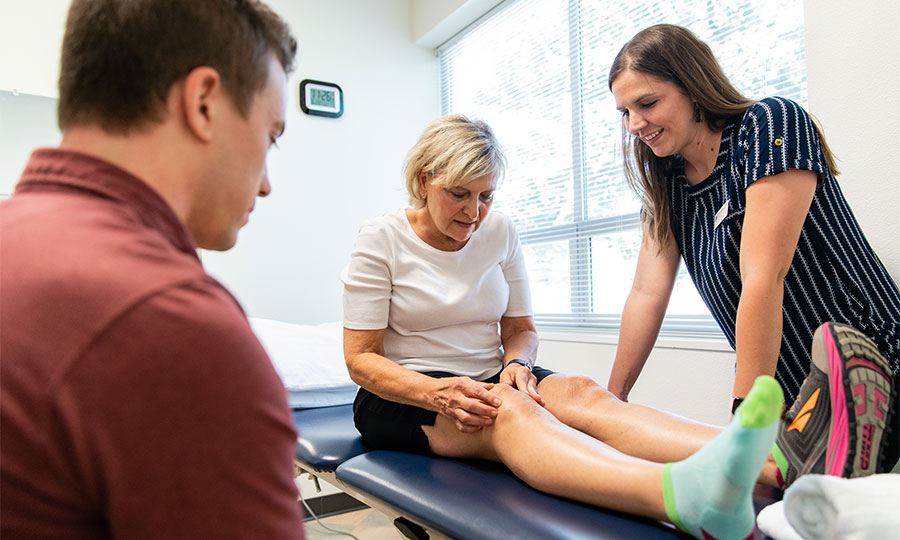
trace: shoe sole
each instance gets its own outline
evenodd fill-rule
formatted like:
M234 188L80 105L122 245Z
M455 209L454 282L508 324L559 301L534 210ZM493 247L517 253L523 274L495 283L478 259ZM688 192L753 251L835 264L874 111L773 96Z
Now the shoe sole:
M813 341L813 362L822 371L829 374L830 397L832 414L824 474L849 478L869 475L876 472L890 415L891 381L888 363L874 344L862 333L849 326L833 323L825 323L816 331L817 336Z

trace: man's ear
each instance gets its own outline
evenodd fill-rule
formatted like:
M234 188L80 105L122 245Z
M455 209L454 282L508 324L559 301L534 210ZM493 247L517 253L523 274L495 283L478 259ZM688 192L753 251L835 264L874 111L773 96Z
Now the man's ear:
M203 142L210 142L214 136L213 123L219 111L216 107L222 104L221 99L224 95L221 79L217 71L211 67L202 66L194 69L185 77L182 87L181 103L186 124L190 132Z

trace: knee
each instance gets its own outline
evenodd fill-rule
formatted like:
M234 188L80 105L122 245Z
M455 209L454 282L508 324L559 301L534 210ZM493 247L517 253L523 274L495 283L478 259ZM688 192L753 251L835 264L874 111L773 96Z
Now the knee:
M517 407L523 405L521 397L528 397L521 392L509 385L502 383L498 383L489 391L492 393L497 395L503 402L502 407L508 404L512 407Z
M613 394L590 378L585 376L565 376L561 386L566 396L571 399L576 399L587 397L608 401L620 401Z
M570 409L584 410L586 408L593 410L600 408L615 407L623 403L604 387L598 384L591 378L583 376L564 376L544 388L537 388L546 401L548 409L555 413Z
M528 419L544 413L543 409L528 395L506 384L497 384L491 391L499 396L502 401L502 403L498 410L497 423Z
M605 396L613 396L607 390L592 379L585 376L568 376L566 386L570 393L579 395L583 395L588 393L599 392Z

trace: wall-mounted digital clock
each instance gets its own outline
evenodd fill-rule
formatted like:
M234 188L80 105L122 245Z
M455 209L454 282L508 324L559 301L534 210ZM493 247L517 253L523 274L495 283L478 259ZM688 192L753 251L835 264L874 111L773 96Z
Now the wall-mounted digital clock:
M308 79L301 81L299 90L300 106L304 113L311 115L336 118L342 116L344 109L344 102L343 93L340 87L336 84Z

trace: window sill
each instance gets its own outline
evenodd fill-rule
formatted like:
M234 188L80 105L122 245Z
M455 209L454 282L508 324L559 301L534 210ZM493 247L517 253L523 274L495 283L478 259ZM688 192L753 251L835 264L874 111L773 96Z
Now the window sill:
M681 333L661 332L654 346L658 349L687 350L735 353L724 337L716 337L700 336ZM614 331L592 330L578 330L542 327L538 327L539 339L545 341L610 345L614 346L618 343L619 333Z

